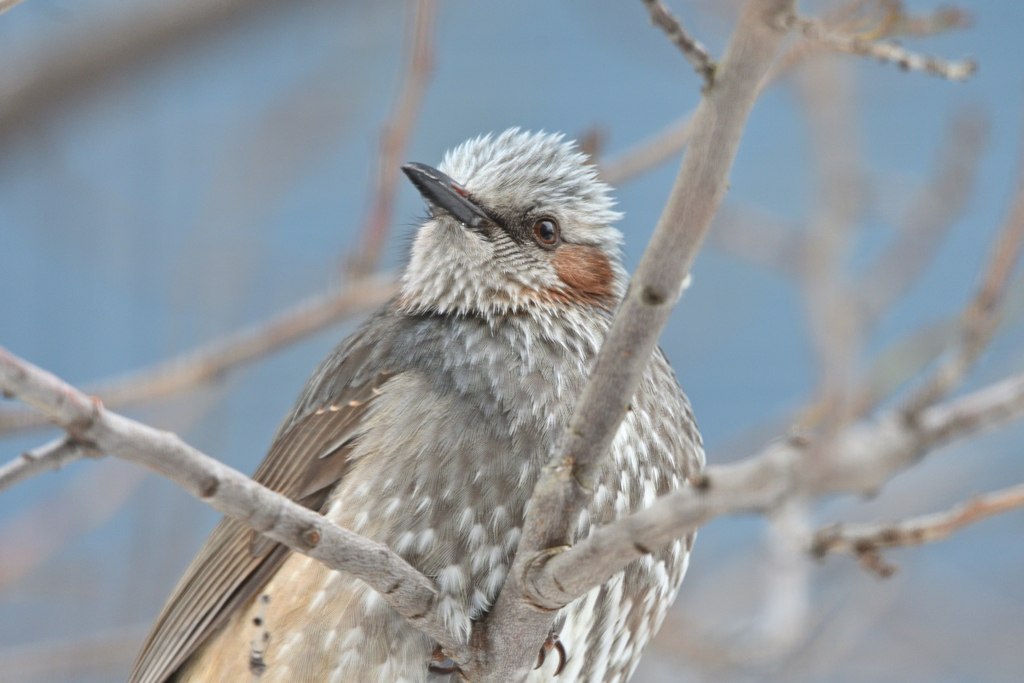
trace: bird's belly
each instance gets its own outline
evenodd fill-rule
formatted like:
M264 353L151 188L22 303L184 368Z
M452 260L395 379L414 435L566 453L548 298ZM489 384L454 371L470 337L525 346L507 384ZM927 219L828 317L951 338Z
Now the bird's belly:
M219 633L191 659L178 677L178 683L383 683L425 681L432 644L396 613L366 584L343 573L328 569L319 563L301 555L292 555L253 601L233 616ZM263 670L257 679L250 663L254 647L262 648ZM269 596L269 601L264 605L262 596Z
M511 440L483 427L482 417L408 385L399 394L413 399L391 402L385 393L373 418L379 422L361 443L352 468L328 502L324 514L334 522L389 546L437 583L441 613L452 629L467 637L473 622L485 616L502 586L517 547L526 506L549 446L541 436ZM394 683L426 681L434 643L413 628L365 583L302 556L292 555L248 607L240 611L191 659L179 681L253 682L249 661L253 643L265 629L269 636L264 656L267 667L258 682ZM529 680L592 683L625 681L635 667L645 644L658 628L685 572L692 536L633 562L622 572L562 610L554 623L568 656L565 669L554 679L558 656L550 656ZM651 434L665 434L674 415L641 394L616 437L590 507L577 521L577 539L589 533L591 522L604 523L653 503L657 496L683 484L685 473L679 447ZM261 609L266 610L262 628L253 624ZM263 594L271 599L264 609L259 602Z

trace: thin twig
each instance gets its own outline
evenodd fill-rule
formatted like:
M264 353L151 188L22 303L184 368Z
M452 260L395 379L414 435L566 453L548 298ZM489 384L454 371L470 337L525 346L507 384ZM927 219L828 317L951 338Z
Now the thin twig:
M105 409L100 402L0 347L0 389L35 406L75 437L112 456L138 463L179 484L187 491L220 512L242 522L263 534L334 569L346 571L365 581L416 627L447 647L457 649L463 645L449 630L437 612L434 583L387 547L334 524L322 516L257 483L233 469L187 445L174 434L157 430Z
M897 522L856 524L835 524L816 531L809 550L815 557L822 558L831 553L845 553L857 556L863 566L883 577L889 577L897 568L882 558L881 550L888 548L913 546L945 540L955 532L989 517L1007 512L1024 508L1024 483L1016 486L977 496L959 504L948 510L912 518Z
M119 408L148 402L199 386L221 376L226 372L257 360L276 350L301 340L350 316L372 310L392 297L397 290L397 283L393 276L384 275L363 279L303 301L267 321L233 333L145 369L87 387L87 393L97 396L108 408ZM0 410L0 434L47 426L47 420L37 412L22 409Z
M672 122L646 139L613 157L603 160L598 164L599 174L604 181L612 185L621 185L634 179L643 173L671 160L683 150L689 140L693 118L693 111Z
M99 528L120 510L131 500L148 474L145 470L115 461L108 461L79 471L58 489L41 497L9 517L5 518L0 525L0 547L5 549L0 555L0 590L9 590L26 578L35 576L47 561L57 556L70 544L92 530Z
M409 57L399 97L394 112L381 128L377 176L372 196L372 208L363 231L360 249L350 264L350 274L356 277L364 277L376 269L391 225L400 174L400 167L414 125L418 117L433 65L433 31L436 9L435 0L417 0L410 4L411 23Z
M731 201L723 204L713 221L708 237L707 246L771 271L794 279L799 278L805 242L805 233L800 225L788 222L761 207L741 205Z
M669 123L665 127L638 143L599 164L600 174L606 182L617 186L627 183L643 173L671 160L681 153L689 139L689 130L693 115L692 111ZM875 29L874 35L880 37L895 35L929 36L969 25L967 15L959 10L945 11L941 9L934 14L917 16L902 14L902 20L889 23L886 30ZM787 47L775 61L761 85L762 89L777 82L792 71L794 67L809 57L829 48L817 40L803 39ZM824 19L826 26L835 31L846 30L843 17L838 14Z
M848 389L863 340L857 317L853 314L854 294L845 270L845 262L865 201L863 164L861 159L852 66L830 55L809 62L800 69L796 82L809 125L815 177L818 184L815 203L801 250L802 296L817 362L817 400L822 406L820 417L824 429L838 429L849 417Z
M988 127L985 118L980 113L973 111L959 114L952 119L931 178L912 203L897 237L858 279L860 316L868 325L872 324L917 281L950 228L962 217L974 188L979 163Z
M58 470L71 463L85 457L98 457L102 455L88 444L66 435L39 447L27 451L17 458L0 467L0 493L24 480L45 472Z
M953 61L942 60L936 57L916 54L893 42L869 40L860 36L833 30L823 20L793 15L791 27L807 38L836 51L873 58L886 63L892 63L907 71L917 71L955 81L964 81L977 71L977 62L972 59Z
M642 0L649 13L652 24L662 29L671 42L677 46L694 68L695 72L703 79L705 87L713 86L716 65L705 47L693 36L686 29L678 18L659 0Z
M1000 320L1001 309L1010 278L1024 248L1024 155L1022 157L1016 193L1010 214L1004 222L992 249L987 267L978 290L963 313L958 346L922 387L907 401L906 414L913 416L946 395L960 384L991 340Z

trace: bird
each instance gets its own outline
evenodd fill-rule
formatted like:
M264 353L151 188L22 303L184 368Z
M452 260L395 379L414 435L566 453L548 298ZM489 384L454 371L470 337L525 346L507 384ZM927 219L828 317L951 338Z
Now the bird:
M401 168L426 202L427 213L416 231L397 294L331 352L313 373L277 433L253 479L367 538L386 544L436 584L438 613L450 631L464 641L495 603L515 555L533 486L553 454L628 286L613 198L588 157L560 134L513 130L473 138L447 152L438 168L411 162ZM130 674L129 683L275 682L380 683L458 680L457 666L444 666L437 643L413 627L367 584L266 538L227 517L214 530L160 612ZM693 533L644 556L559 611L529 681L611 683L627 681L673 600L689 564ZM698 480L705 454L692 409L660 347L654 351L597 478L588 507L573 519L573 542L586 537L592 529L651 505L659 497Z

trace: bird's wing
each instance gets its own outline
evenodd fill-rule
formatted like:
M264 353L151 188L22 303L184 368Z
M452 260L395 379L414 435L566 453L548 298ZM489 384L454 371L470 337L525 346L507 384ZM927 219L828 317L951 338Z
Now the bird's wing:
M201 644L240 606L256 593L276 571L290 554L289 548L264 537L237 521L227 518L221 521L187 570L164 607L138 657L128 683L164 683ZM372 401L380 392L380 386L393 376L387 372L379 372L360 384L344 386L347 379L355 376L368 355L364 346L347 355L340 366L332 369L329 380L342 386L327 403L282 428L253 478L258 482L312 509L320 510L334 485L345 475L353 447L360 434L360 426ZM324 381L323 373L317 373L312 381Z

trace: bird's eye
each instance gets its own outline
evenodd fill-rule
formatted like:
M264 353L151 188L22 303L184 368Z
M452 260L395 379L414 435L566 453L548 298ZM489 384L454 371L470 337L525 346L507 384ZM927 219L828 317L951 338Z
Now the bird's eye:
M534 226L534 233L537 240L543 245L548 246L552 246L557 243L559 236L558 224L551 218L542 218L537 220Z

